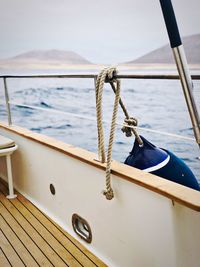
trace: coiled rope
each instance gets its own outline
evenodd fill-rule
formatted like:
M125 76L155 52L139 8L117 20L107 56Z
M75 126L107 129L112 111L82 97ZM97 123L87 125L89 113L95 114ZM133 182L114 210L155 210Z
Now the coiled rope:
M107 163L106 168L106 189L103 193L106 197L106 199L110 200L114 197L114 193L111 184L111 170L112 150L113 144L116 125L116 122L118 107L119 102L124 113L126 118L123 126L122 131L126 133L126 136L131 136L133 133L141 146L143 143L140 137L136 132L135 128L129 126L137 126L137 120L129 116L129 115L120 97L121 81L113 78L116 73L116 67L111 67L107 68L104 68L99 74L96 81L96 104L97 120L98 142L98 152L99 160L103 163ZM115 98L112 117L110 133L109 140L107 156L107 162L106 161L104 135L102 117L102 98L104 86L105 82L109 82L115 94Z

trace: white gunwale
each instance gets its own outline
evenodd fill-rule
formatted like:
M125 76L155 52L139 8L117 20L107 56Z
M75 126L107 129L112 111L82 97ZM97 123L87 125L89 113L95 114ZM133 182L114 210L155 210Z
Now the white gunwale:
M178 203L196 211L200 212L200 193L194 190L178 184L156 176L125 165L116 161L112 161L112 174L113 174L121 178L157 193L170 199ZM105 170L106 165L101 163L96 160L97 156L96 154L88 151L65 143L57 140L53 138L36 133L24 128L17 126L9 126L4 122L0 121L0 128L4 129L19 135L25 138L32 140L41 144L55 150L93 166L94 167Z

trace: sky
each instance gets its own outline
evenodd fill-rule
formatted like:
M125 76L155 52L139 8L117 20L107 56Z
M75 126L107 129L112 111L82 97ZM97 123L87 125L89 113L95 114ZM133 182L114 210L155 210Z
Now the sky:
M5 58L14 56L31 50L52 49L70 50L75 52L95 63L102 63L113 64L119 62L124 62L132 60L169 42L160 6L159 0L89 0L0 0L0 29L1 33L0 42L0 58ZM200 0L172 0L178 23L181 36L185 36L200 33Z

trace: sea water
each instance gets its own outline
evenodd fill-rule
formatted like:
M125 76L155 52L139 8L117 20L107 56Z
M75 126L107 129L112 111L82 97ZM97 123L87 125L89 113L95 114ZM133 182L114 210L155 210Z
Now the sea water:
M8 79L7 82L9 90L10 102L17 102L18 105L11 104L12 122L14 124L22 126L39 133L54 137L65 142L97 153L97 134L94 79L78 79L64 78L39 79L25 78L23 79ZM183 160L191 169L200 183L200 151L198 146L195 141L183 139L171 136L145 131L149 129L194 138L193 132L189 115L179 80L128 80L122 80L121 91L121 96L130 115L138 119L138 126L145 129L138 132L155 145L171 151ZM125 160L133 146L134 137L125 137L121 130L121 126L117 126L116 131L113 149L113 158L121 162ZM114 99L114 95L111 89L107 83L104 90L103 101L103 118L106 122L104 124L106 146L108 142L111 118ZM6 107L4 103L4 92L3 81L0 81L0 96L1 100L0 109L0 120L7 120ZM197 106L200 107L200 81L194 81L194 93ZM123 124L124 115L119 107L117 122ZM28 106L34 106L41 109L33 109ZM62 112L54 113L55 109ZM22 107L19 103L27 106L26 107Z

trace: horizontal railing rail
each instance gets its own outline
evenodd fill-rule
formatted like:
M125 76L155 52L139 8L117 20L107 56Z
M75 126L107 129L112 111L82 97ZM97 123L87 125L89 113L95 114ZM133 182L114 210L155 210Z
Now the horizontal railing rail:
M0 78L6 79L11 78L13 79L18 78L87 78L85 79L93 78L93 79L97 78L98 74L90 74L84 73L86 74L45 74L37 75L39 74L27 75L0 75ZM120 79L164 79L175 80L179 80L180 78L178 74L124 74L116 73L113 78ZM191 75L192 80L200 80L200 75L198 74L195 74Z
M70 73L72 74L35 74L29 75L31 74L23 75L0 75L0 79L3 79L4 85L5 95L6 105L8 117L8 125L12 125L12 123L11 110L10 105L17 105L27 107L38 110L39 109L42 111L49 111L45 107L45 109L33 106L27 105L13 101L12 102L9 100L9 96L7 83L7 79L17 79L24 78L22 79L31 78L39 78L37 79L44 78L56 78L63 79L61 78L90 79L94 79L95 82L98 75L99 74L92 74L84 73L74 74ZM126 74L116 73L113 78L118 79L143 79L174 80L179 80L180 78L178 74ZM178 135L172 133L168 133L161 131L139 127L138 128L145 131L149 131L160 134L165 135L172 136L176 138L179 138L184 139L190 141L195 141L195 139L190 137ZM197 75L192 75L192 80L200 80L200 75L196 74ZM59 110L49 110L50 111L48 112L63 113L67 113ZM81 116L84 119L94 120L94 118ZM75 114L75 117L79 117L80 119L80 115ZM120 126L119 122L117 126ZM72 114L70 113L70 115L74 115Z

